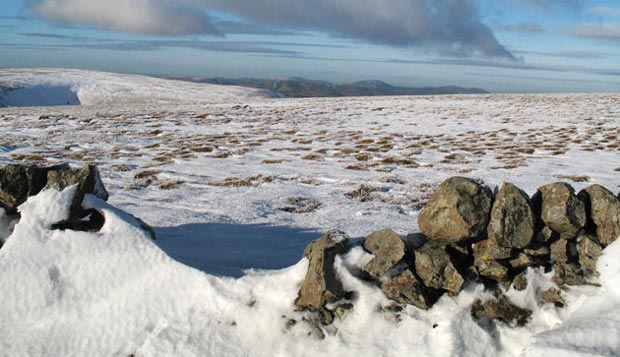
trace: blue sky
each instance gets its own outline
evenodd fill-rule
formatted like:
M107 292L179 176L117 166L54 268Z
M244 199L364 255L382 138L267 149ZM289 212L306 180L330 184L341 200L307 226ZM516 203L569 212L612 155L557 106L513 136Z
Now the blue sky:
M2 0L0 7L0 67L63 67L158 75L278 78L296 76L340 82L380 79L396 85L418 86L460 85L481 87L494 92L620 92L620 2L608 0L257 0L250 1L208 0Z

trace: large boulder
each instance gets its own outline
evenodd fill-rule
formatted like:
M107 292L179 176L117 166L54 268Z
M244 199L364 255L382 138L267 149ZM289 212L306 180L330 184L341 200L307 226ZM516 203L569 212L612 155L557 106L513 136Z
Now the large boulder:
M93 165L88 165L78 169L51 170L47 173L46 188L52 188L60 191L72 185L79 185L73 200L71 210L73 216L80 215L82 210L81 205L84 198L85 194L92 194L104 200L108 199L109 195L104 186L101 180L97 167Z
M375 256L363 269L366 272L373 278L378 278L398 263L405 256L405 244L401 237L392 230L390 229L384 229L371 234L364 240L363 247Z
M570 239L576 237L578 233L586 224L586 212L585 203L577 197L573 188L568 184L563 182L559 182L540 187L533 200L540 211L540 216L545 225L559 234L561 239Z
M402 273L384 282L381 287L384 294L390 299L400 303L413 305L421 309L429 309L437 299L438 293L428 288L408 269Z
M586 203L586 208L592 221L596 229L596 236L603 247L605 247L617 239L620 234L620 201L610 191L599 185L595 184L590 186L579 193L579 197L583 199Z
M481 236L485 231L489 218L493 195L489 188L470 179L462 177L452 177L443 182L434 193L419 215L418 222L421 232L431 240L441 240L454 243Z
M529 197L525 193L515 186L509 183L504 183L497 193L491 211L490 220L487 229L488 238L495 240L502 247L524 248L530 244L534 235L534 228L536 222Z
M465 284L465 278L461 274L457 268L455 262L448 251L449 247L442 242L438 241L429 241L421 247L415 250L415 270L417 274L428 287L439 290L445 290L452 295L458 294L463 288Z
M302 283L298 296L295 303L299 308L317 311L321 310L328 303L337 301L344 297L345 293L341 284L336 275L334 268L334 263L336 255L346 252L351 247L348 237L344 233L333 230L328 232L319 239L314 241L308 245L304 252L304 256L309 260L309 265L307 273Z

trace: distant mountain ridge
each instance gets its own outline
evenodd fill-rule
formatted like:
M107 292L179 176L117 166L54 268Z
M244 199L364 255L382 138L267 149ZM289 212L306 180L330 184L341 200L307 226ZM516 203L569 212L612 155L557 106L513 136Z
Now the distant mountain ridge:
M274 97L282 97L298 98L311 97L341 97L366 96L423 95L462 94L486 94L490 92L480 88L469 88L454 86L428 87L404 87L394 86L379 80L368 80L345 84L334 84L330 82L317 80L310 80L298 77L271 80L267 79L245 78L231 79L227 78L179 77L165 77L171 79L202 83L239 86L263 89L271 92Z

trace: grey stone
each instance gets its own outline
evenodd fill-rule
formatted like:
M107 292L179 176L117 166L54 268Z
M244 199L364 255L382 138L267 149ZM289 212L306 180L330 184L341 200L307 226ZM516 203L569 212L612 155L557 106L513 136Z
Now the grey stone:
M408 304L415 306L421 309L429 309L437 299L437 294L428 288L408 269L401 273L386 281L382 285L382 290L386 297L399 303Z
M529 197L517 187L509 183L504 183L497 193L491 211L490 219L487 231L488 237L495 240L500 247L505 247L524 248L529 245L533 238L535 222L535 218Z
M477 319L487 318L493 320L498 320L519 326L523 326L532 313L531 311L519 307L510 302L506 297L502 295L498 298L489 300L483 303L481 300L476 300L472 307L472 316Z
M563 182L559 182L540 187L534 199L540 207L540 216L545 225L546 225L554 231L559 233L561 239L570 239L576 237L577 233L584 227L587 221L585 203L577 197L573 188L568 184Z
M565 263L557 262L553 264L553 267L555 274L552 279L557 285L588 285L589 283L586 278L583 271L579 267L576 263Z
M444 242L436 241L429 241L415 251L415 270L418 276L421 278L425 285L434 289L440 289L445 290L454 295L458 294L463 288L465 284L465 279L459 272L450 255Z
M486 260L499 260L512 258L514 255L514 249L509 247L500 247L495 239L490 238L477 242L473 246L473 253L474 257L479 259Z
M573 240L567 240L561 239L550 244L551 260L552 262L556 262L565 263L576 260L577 255L577 251L575 243Z
M538 243L543 244L551 242L560 239L560 235L547 226L543 226L541 230L536 234L534 241Z
M485 260L477 258L474 260L474 264L477 270L479 275L485 278L493 280L499 282L504 282L508 281L508 277L509 271L508 267L503 263L499 262L495 260Z
M452 177L443 182L434 193L419 215L418 221L421 232L431 240L441 240L452 243L458 242L481 236L485 232L489 217L493 195L489 188L470 179L459 177Z
M45 187L47 180L47 173L51 168L10 164L0 169L0 207L4 207L8 214L15 214L17 211L17 207L26 201L28 197L36 195Z
M561 291L555 288L549 288L541 293L541 300L545 303L552 303L558 307L562 307L565 306L565 302L561 295Z
M332 230L328 232L319 239L314 241L308 245L304 252L304 256L309 260L309 265L307 273L301 285L298 297L294 303L300 308L318 311L328 303L335 302L342 298L345 293L340 282L337 277L334 268L334 263L336 255L343 253L350 249L350 243L348 238L344 233Z
M583 270L584 269L589 273L597 273L596 264L598 259L602 254L603 247L597 242L596 237L589 234L583 234L578 237L578 245L579 263Z
M509 265L514 269L522 269L528 267L539 266L545 264L545 260L540 258L531 256L526 254L522 252L515 258L508 261Z
M392 230L390 229L384 229L371 234L364 240L363 247L375 256L363 269L365 271L374 278L378 278L398 263L405 256L405 244L401 237Z
M599 185L594 184L581 191L579 195L586 203L592 222L596 228L596 236L603 247L605 247L617 239L620 234L620 201L610 191Z

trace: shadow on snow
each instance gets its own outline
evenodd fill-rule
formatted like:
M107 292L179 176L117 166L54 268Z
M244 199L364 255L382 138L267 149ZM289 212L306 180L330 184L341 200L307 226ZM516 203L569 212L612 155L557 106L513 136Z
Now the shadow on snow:
M173 227L161 227L156 229L157 237L157 245L171 257L182 263L213 275L236 277L241 277L246 269L281 269L295 264L302 258L305 247L313 240L317 239L321 236L320 232L295 228L264 225L210 224L190 224Z

